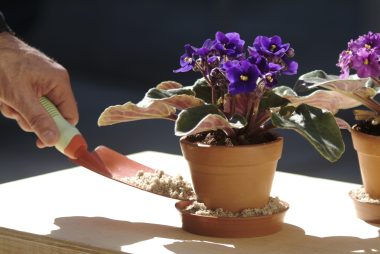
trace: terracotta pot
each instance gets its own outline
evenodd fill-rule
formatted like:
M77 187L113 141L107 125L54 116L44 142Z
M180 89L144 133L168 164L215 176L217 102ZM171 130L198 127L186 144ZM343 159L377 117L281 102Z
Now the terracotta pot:
M265 206L268 202L272 184L278 161L281 156L283 144L283 138L279 137L274 141L262 144L236 146L232 147L200 145L189 142L185 138L181 138L180 143L183 155L188 162L191 174L193 185L199 201L204 203L210 209L222 208L231 211L236 212L246 208L257 208Z
M351 133L354 147L357 152L358 156L362 179L365 190L372 198L376 199L380 199L380 136L369 135L356 130L356 126L353 126Z
M256 237L269 235L280 231L283 227L283 223L285 215L290 206L285 202L281 201L285 208L282 212L269 215L253 217L218 217L197 215L190 213L185 210L186 207L191 204L191 201L178 201L175 206L180 213L182 218L182 228L186 231L196 234L215 237L237 238L246 237Z

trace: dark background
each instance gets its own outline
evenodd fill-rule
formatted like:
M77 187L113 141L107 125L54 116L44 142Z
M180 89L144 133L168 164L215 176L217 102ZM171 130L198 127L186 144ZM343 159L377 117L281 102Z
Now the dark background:
M162 80L176 80L188 86L199 76L193 73L175 74L171 70L178 68L180 56L183 52L183 45L189 43L199 47L206 38L213 38L216 31L239 32L247 45L251 45L254 37L260 34L270 36L278 34L295 48L300 74L316 69L323 69L336 74L340 71L335 66L339 54L346 46L348 40L371 31L379 31L380 23L379 13L380 2L375 0L348 0L288 1L272 0L260 1L236 0L207 1L195 0L189 1L149 0L132 1L119 0L17 1L0 0L0 9L5 15L9 24L19 37L58 61L69 70L81 117L78 127L87 139L91 148L101 144L106 145L124 154L152 150L180 154L178 139L174 134L174 124L163 120L127 123L106 127L97 127L97 117L108 105L121 104L130 100L136 102L142 98L146 90ZM54 149L36 149L34 135L22 132L12 120L0 116L0 183L75 166ZM346 143L346 152L339 162L331 163L325 160L302 138L291 131L279 131L285 138L285 148L277 170L360 183L360 176L356 155L353 150L348 132L343 133ZM297 76L282 78L282 84L293 86ZM340 116L353 123L351 112L340 112Z

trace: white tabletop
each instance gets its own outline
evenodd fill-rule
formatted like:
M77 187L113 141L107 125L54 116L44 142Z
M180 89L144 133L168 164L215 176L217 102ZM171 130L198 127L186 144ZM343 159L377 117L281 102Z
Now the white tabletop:
M236 239L205 237L188 233L182 230L180 215L174 207L176 201L139 190L103 177L81 167L76 167L68 169L0 185L0 253L45 253L203 253L217 254L228 253L373 253L380 252L379 226L369 224L357 219L352 202L348 195L349 191L359 185L278 172L276 173L272 194L289 203L290 208L286 215L284 229L280 232L266 237ZM154 152L142 152L129 157L157 169L161 169L172 175L180 174L190 180L186 161L180 156Z

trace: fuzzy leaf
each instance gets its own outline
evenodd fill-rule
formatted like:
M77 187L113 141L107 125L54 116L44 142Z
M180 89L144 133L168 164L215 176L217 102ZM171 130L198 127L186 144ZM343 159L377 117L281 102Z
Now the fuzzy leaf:
M294 97L292 96L286 96L287 100L288 98L295 107L301 104L305 104L327 110L335 114L341 109L346 109L354 107L361 105L361 103L356 100L350 98L338 92L334 91L321 90L317 90L310 94L311 95Z
M110 106L103 111L99 117L98 122L98 126L103 126L110 125L118 123L138 120L147 119L160 119L158 118L169 119L176 112L175 108L163 102L159 101L150 101L144 100L137 104L130 102L123 105Z
M185 95L178 95L170 97L163 99L158 100L160 101L176 108L180 110L186 109L192 107L204 105L204 102L200 99L197 98L193 96Z
M365 87L374 89L378 90L377 86L375 82L373 82L371 78L358 78L357 75L352 75L345 79L340 79L339 76L332 75L328 75L323 71L317 70L305 74L300 76L296 84L294 89L297 91L303 87L307 91L316 88L321 87L325 88L329 90L349 92L353 92L361 88Z
M192 87L192 91L194 92L196 97L201 99L207 103L209 103L209 105L212 101L211 91L211 87L210 87L205 79L206 78L201 78L197 80L196 81Z
M333 91L319 90L315 91L309 95L305 96L298 96L294 90L289 87L285 86L280 86L271 90L278 95L288 100L292 105L296 107L301 104L305 104L316 107L328 110L334 114L340 109L345 109L350 108L354 105L358 106L362 104L353 99L348 98L341 94L337 92Z
M337 117L335 117L336 122L339 128L341 129L345 129L349 131L351 131L351 125L342 119Z
M315 70L301 75L295 84L294 89L297 92L306 92L310 90L310 86L312 86L315 84L326 82L330 80L339 79L339 76L331 75L329 75L325 72L321 70Z
M205 105L187 109L182 111L178 116L175 127L175 134L178 136L191 135L206 131L216 130L220 129L224 131L229 134L234 133L228 121L215 105Z
M375 87L367 86L367 85L376 83L372 82L370 78L363 78L361 79L355 79L337 80L333 80L321 83L318 83L314 85L317 86L325 88L329 90L343 92L349 93L353 93L358 92L369 97L372 97L376 95L379 91L380 90Z
M152 88L150 89L149 89L145 96L146 98L153 99L161 99L168 98L172 96L179 95L189 95L194 96L194 92L187 88L183 88L171 89L165 90L156 88Z
M329 112L310 106L304 104L300 104L289 118L287 115L283 116L279 113L272 113L272 123L277 127L287 129L292 129L298 132L310 142L323 157L332 162L336 161L340 158L344 151L344 145L340 130L333 115Z
M271 90L267 90L261 99L260 104L260 108L261 110L268 109L275 107L281 107L287 105L290 101L287 99L277 94L275 91Z
M212 102L212 90L205 78L201 78L197 80L196 81L193 86L189 87L195 94L195 97L199 98L206 102L206 103L211 104ZM216 93L215 95L217 99L221 98L222 94L220 90L221 89L216 89Z
M153 88L148 91L146 95L145 100L151 100L160 101L181 110L184 109L191 107L203 105L204 104L203 100L199 99L194 96L194 92L187 88L171 89L167 90L163 90L155 88Z
M279 114L284 117L290 117L296 109L296 107L290 105L290 106L281 107L279 111Z
M243 116L238 114L234 114L229 120L230 125L234 128L240 129L245 127L248 123L246 118Z
M302 75L297 82L294 89L306 89L306 90L315 88L320 87L336 92L335 95L338 96L337 93L339 93L339 107L344 109L356 107L360 105L364 105L369 108L376 112L380 112L380 104L376 102L373 98L376 94L380 93L380 85L371 78L358 78L357 75L352 75L345 79L339 79L339 76L328 75L324 72L319 70Z
M164 81L160 83L155 87L158 89L164 90L177 89L184 87L179 83L175 81Z
M279 86L272 89L272 91L276 94L282 97L291 96L297 96L297 94L294 90L287 86Z

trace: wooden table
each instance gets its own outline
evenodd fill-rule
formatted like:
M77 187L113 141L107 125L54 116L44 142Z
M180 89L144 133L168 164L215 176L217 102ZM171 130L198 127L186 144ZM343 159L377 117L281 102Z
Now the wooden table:
M290 209L287 213L284 228L281 232L266 237L233 239L205 237L188 233L182 230L180 216L174 207L176 201L141 191L103 177L81 167L76 167L52 173L0 185L0 253L26 253L30 254L61 253L184 253L211 254L238 253L380 253L379 225L370 225L356 218L354 208L348 195L349 191L358 185L277 172L271 196L277 196L290 204ZM173 175L180 174L189 179L189 173L184 159L180 156L154 152L142 152L129 157Z

